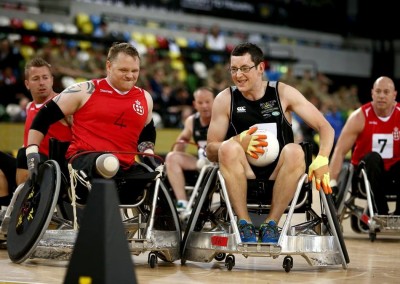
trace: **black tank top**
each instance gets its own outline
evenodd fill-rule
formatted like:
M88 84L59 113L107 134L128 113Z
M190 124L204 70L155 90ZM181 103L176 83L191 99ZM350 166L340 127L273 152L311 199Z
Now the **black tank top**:
M236 86L230 86L231 96L230 122L226 138L227 139L238 134L256 124L265 123L271 124L275 128L277 139L278 139L281 151L284 145L294 142L294 137L291 125L286 119L284 115L279 97L277 81L269 81L264 96L260 99L255 101L251 101L245 98ZM266 167L271 169L275 168L277 161Z
M200 115L199 113L195 113L193 121L193 139L197 145L201 146L199 147L204 147L207 140L207 133L209 125L203 126L202 125L200 121Z

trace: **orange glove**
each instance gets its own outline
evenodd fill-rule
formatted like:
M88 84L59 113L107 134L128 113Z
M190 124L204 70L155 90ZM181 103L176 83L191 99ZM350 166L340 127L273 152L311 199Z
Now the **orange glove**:
M238 135L235 136L231 138L241 144L242 147L246 153L248 155L254 158L254 159L258 159L258 157L257 153L263 154L265 152L263 148L264 147L268 146L268 144L266 140L267 136L265 134L261 134L253 135L253 133L257 131L258 128L255 126L249 129L244 131Z
M321 190L321 184L325 194L331 194L332 190L330 186L330 180L329 169L328 165L329 161L328 158L320 155L318 155L314 160L309 167L309 173L308 171L309 181L313 180L314 177L315 179L315 185L317 190ZM317 178L316 172L318 172L319 176L323 175L322 181L318 176Z

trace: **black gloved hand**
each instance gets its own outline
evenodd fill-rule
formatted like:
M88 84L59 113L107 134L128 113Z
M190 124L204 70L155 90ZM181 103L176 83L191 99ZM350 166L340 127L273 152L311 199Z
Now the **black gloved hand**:
M155 158L156 157L146 155L147 156L144 156L142 160L143 160L143 164L144 163L150 167L154 170L163 163L160 163L162 162Z
M26 151L27 161L27 165L29 173L29 178L33 184L35 182L38 175L38 171L40 160L40 156L38 152L38 146L36 145L32 145L27 147Z

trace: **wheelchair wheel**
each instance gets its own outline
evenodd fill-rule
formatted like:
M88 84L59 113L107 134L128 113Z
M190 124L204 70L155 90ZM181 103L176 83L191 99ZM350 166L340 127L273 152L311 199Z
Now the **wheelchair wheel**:
M336 210L338 210L343 201L345 197L347 192L346 193L347 188L346 188L348 180L350 176L350 171L349 173L348 165L344 166L339 175L338 180L337 192L334 192L332 195ZM338 212L339 215L342 212Z
M212 198L215 191L216 177L216 169L211 169L207 174L203 180L202 184L200 186L198 194L193 206L192 212L187 223L183 237L181 248L182 259L181 263L183 264L187 261L184 258L184 254L188 239L189 234L193 231L201 231L201 230L206 222L210 217L211 214L210 209Z
M336 232L346 263L349 263L350 261L346 246L344 240L343 234L341 228L341 226L338 220L334 203L331 195L327 195L326 198L329 209L329 210L332 214L331 215Z
M48 227L57 203L60 187L60 168L57 162L50 160L40 166L37 182L34 186L30 186L28 181L18 195L14 205L14 209L11 214L9 226L7 234L7 247L9 256L12 261L16 263L21 263L30 257Z

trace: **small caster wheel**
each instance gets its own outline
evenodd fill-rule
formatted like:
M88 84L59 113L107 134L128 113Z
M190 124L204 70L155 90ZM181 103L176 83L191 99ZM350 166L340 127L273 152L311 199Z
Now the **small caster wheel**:
M234 256L230 254L230 255L227 256L225 260L225 265L230 272L235 264L235 258Z
M217 253L214 258L215 260L219 261L223 261L225 259L226 255L226 253Z
M374 242L376 239L376 233L369 233L369 238L371 242Z
M283 261L283 267L285 271L286 272L290 272L290 271L293 266L293 258L290 256L286 256Z
M151 268L154 268L157 263L157 258L156 254L152 253L150 253L148 257L148 262Z

